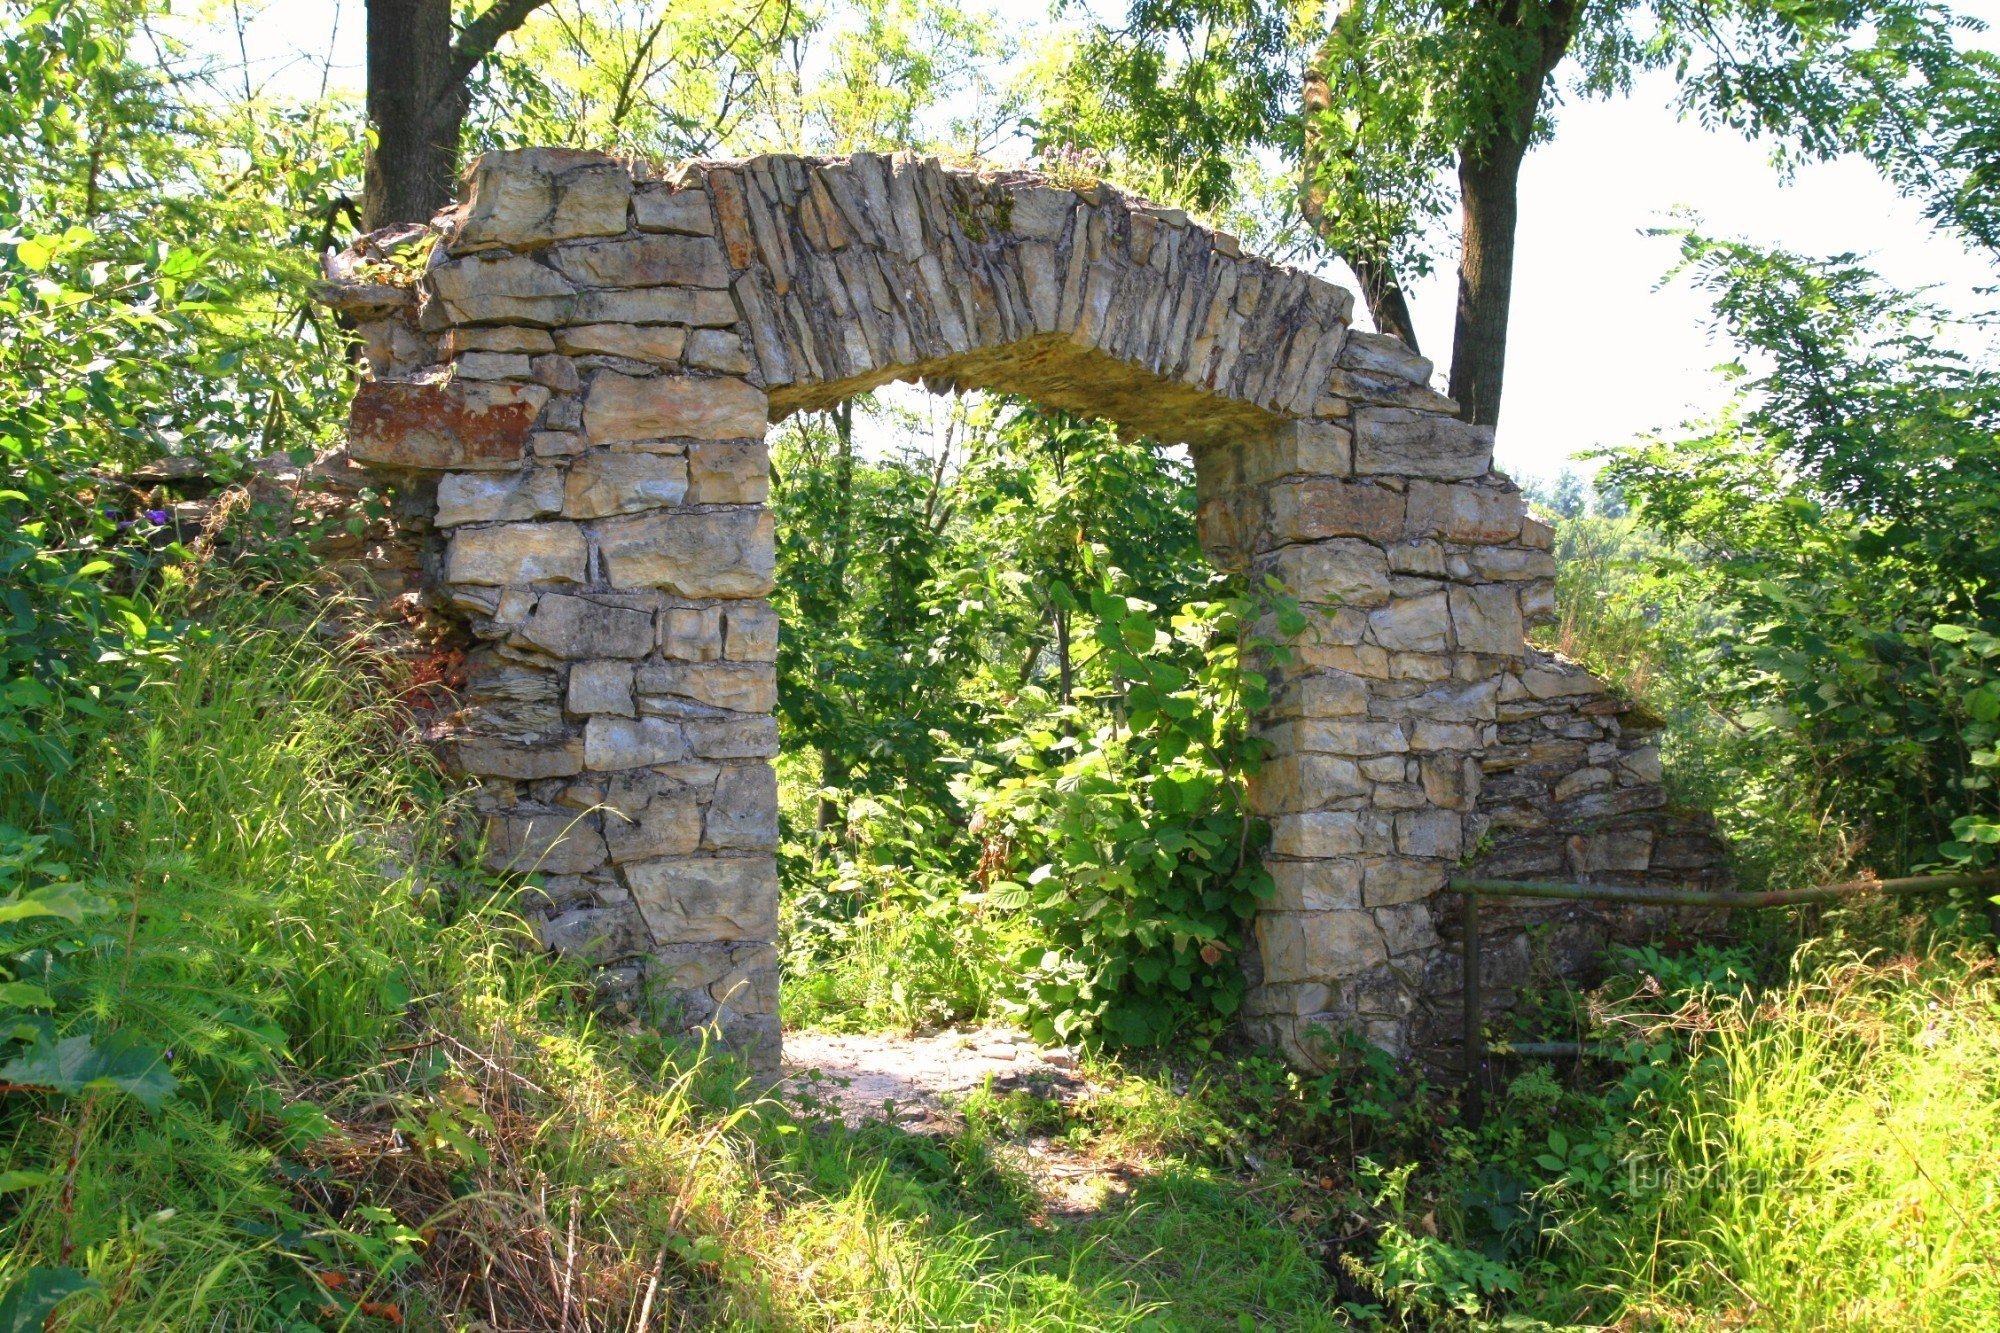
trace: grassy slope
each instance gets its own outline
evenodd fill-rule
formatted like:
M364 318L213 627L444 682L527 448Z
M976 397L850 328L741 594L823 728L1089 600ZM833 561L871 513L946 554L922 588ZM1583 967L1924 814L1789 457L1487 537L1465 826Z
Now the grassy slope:
M648 1302L655 1326L763 1328L1317 1328L1343 1325L1318 1247L1348 1216L1281 1165L1253 1180L1215 1165L1199 1098L1129 1075L1116 1098L1072 1118L1073 1138L1149 1148L1152 1166L1128 1199L1087 1223L1046 1223L1031 1185L1006 1164L1006 1116L974 1115L955 1141L794 1121L740 1094L725 1064L594 1023L582 979L533 954L477 882L436 856L450 803L420 754L398 740L369 672L304 631L257 628L258 608L239 603L77 774L4 797L8 822L65 828L119 915L77 964L76 1005L173 1045L183 1094L156 1115L108 1098L0 1100L7 1166L52 1169L55 1180L0 1196L0 1286L35 1264L85 1267L104 1287L63 1307L58 1328L381 1327L392 1310L409 1327L632 1327ZM1739 1013L1710 1000L1673 1020L1714 1057L1667 1063L1634 1113L1605 1121L1606 1141L1641 1153L1654 1173L1597 1183L1546 1174L1548 1235L1520 1265L1527 1288L1507 1309L1665 1327L1989 1327L1999 1321L2000 1022L1991 975L1970 959L1940 955L1890 968L1808 959L1794 985ZM1386 1307L1453 1324L1453 1213L1428 1226L1375 1216ZM1549 1105L1526 1099L1506 1133L1539 1151ZM1444 1198L1461 1168L1431 1165L1421 1186ZM1599 1104L1571 1096L1561 1115L1587 1129Z

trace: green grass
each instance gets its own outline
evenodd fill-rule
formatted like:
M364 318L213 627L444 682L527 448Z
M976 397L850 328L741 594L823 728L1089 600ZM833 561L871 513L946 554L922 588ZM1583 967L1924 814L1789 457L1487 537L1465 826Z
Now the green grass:
M1097 1094L1069 1109L1023 1096L974 1095L955 1137L800 1119L750 1094L726 1062L597 1021L585 979L535 952L497 887L443 855L456 804L422 752L403 738L374 663L326 646L308 623L270 624L271 602L213 607L214 637L191 645L68 776L0 792L0 820L67 839L63 853L114 909L65 965L63 1024L132 1033L173 1048L179 1093L154 1112L113 1094L0 1096L7 1170L49 1173L0 1195L0 1290L34 1268L77 1267L99 1284L61 1307L55 1329L262 1329L412 1327L636 1327L757 1329L1186 1329L1482 1326L1500 1318L1666 1328L1979 1328L2000 1325L2000 992L1986 954L1939 945L1888 961L1811 950L1745 1001L1668 977L1669 999L1630 984L1603 1009L1649 1053L1633 1064L1524 1072L1479 1136L1462 1134L1407 1073L1364 1059L1327 1080L1300 1079L1254 1053L1087 1064ZM1081 1217L1051 1213L1017 1145L1033 1136L1132 1171L1130 1190ZM1523 1194L1507 1235L1480 1220L1496 1172ZM1571 1161L1548 1167L1552 1127Z

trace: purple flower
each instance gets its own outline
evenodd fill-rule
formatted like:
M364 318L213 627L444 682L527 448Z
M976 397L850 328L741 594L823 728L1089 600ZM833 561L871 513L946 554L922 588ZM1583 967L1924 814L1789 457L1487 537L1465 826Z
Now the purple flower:
M170 516L167 510L161 509L150 509L145 511L145 515L152 523L163 525L169 521Z

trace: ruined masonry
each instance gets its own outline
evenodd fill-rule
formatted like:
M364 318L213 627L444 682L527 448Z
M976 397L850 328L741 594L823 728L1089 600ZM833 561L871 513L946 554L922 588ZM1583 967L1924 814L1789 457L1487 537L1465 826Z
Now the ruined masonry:
M1219 566L1277 574L1311 613L1262 727L1276 750L1253 792L1271 827L1276 895L1256 922L1249 1026L1307 1061L1314 1027L1349 1028L1399 1051L1456 1022L1457 978L1438 927L1455 916L1445 879L1468 856L1486 872L1596 877L1606 883L1716 883L1722 851L1703 821L1666 810L1655 750L1587 673L1524 648L1524 629L1553 615L1551 535L1491 464L1492 437L1429 387L1431 366L1393 339L1349 329L1353 297L1313 276L1242 254L1235 239L1098 184L1069 188L1025 172L967 173L908 156L691 162L665 173L596 153L539 149L487 154L469 172L462 204L425 226L376 233L328 262L327 300L354 317L371 367L351 410L350 459L396 480L406 529L425 545L425 581L477 641L449 746L456 766L476 778L492 866L542 872L536 918L545 943L598 962L607 998L675 1026L711 1024L766 1065L777 1059L775 614L766 427L893 380L1015 393L1191 447L1198 471L1201 540ZM1500 923L1524 943L1495 942L1495 995L1526 979L1537 931L1581 949L1633 924L1569 906Z

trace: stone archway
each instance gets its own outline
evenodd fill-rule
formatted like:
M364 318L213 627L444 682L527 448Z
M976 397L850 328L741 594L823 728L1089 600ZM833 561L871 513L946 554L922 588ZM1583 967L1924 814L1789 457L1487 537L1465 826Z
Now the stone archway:
M477 778L495 865L539 865L548 884L543 939L597 961L613 996L647 992L771 1062L777 1057L775 695L767 424L895 379L1014 392L1193 448L1204 546L1221 565L1275 571L1314 613L1262 727L1277 751L1254 792L1275 833L1268 861L1279 891L1258 922L1248 1024L1302 1058L1313 1025L1351 1027L1396 1050L1420 1033L1427 975L1439 958L1432 899L1494 814L1478 809L1482 757L1497 747L1507 699L1548 697L1526 652L1523 627L1553 612L1550 534L1491 464L1491 431L1463 424L1399 341L1348 329L1353 297L1314 276L1242 254L1235 239L1096 183L1072 188L1029 173L967 173L908 156L691 162L663 175L598 153L527 149L482 157L419 274L396 275L429 229L376 234L330 265L328 298L360 322L374 375L356 395L349 444L353 460L406 478L405 513L434 540L434 588L479 640L452 746L457 766ZM1640 760L1604 780L1646 810L1656 777Z

